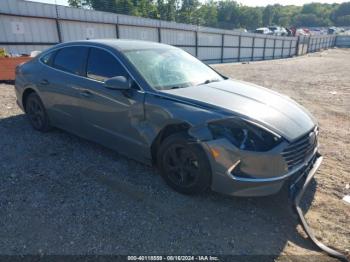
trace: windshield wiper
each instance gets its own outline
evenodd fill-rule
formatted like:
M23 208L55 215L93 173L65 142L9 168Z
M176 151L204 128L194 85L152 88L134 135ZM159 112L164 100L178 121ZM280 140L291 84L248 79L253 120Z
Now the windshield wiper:
M208 84L214 82L218 82L221 80L217 79L211 79L204 81L204 82L197 85L198 86Z
M210 79L208 80L207 80L204 82L197 85L195 86L198 86L211 83L214 82L218 82L222 80L218 79ZM170 89L177 89L189 87L190 86L173 86L173 87L168 88ZM191 86L193 85L189 85Z

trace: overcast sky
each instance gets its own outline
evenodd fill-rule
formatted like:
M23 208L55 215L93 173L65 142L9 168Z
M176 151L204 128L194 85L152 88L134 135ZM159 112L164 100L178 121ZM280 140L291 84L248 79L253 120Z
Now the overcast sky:
M269 4L273 4L278 3L284 5L302 5L306 3L316 2L327 3L338 3L347 2L343 0L282 0L239 0L237 1L245 5L252 6L265 6ZM30 0L33 1L49 3L56 3L62 5L68 5L68 0ZM201 2L205 2L205 0L201 0Z

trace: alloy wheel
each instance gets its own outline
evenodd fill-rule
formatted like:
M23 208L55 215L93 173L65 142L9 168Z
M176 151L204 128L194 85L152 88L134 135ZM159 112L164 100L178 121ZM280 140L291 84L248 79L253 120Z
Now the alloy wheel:
M182 145L173 144L169 147L164 156L165 160L165 165L164 167L168 174L169 179L174 183L179 186L184 187L190 187L195 183L198 178L199 174L199 167L198 160L194 153L187 148Z
M38 101L34 99L30 99L28 102L26 109L27 110L27 114L32 124L35 128L39 129L43 126L45 119L45 113L43 108L39 102L40 101Z

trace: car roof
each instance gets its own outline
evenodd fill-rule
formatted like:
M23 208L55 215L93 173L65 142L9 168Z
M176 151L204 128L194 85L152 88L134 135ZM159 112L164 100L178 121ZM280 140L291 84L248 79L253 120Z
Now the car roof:
M94 44L98 44L108 46L116 49L120 51L136 50L153 49L167 49L176 48L174 47L169 45L148 41L135 40L123 39L92 39L94 40L89 40L75 41L64 43L69 45L76 44L88 44L86 45Z

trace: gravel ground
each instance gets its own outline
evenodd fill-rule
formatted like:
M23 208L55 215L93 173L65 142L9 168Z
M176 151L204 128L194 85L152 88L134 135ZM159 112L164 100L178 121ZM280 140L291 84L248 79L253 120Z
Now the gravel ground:
M56 130L44 134L33 131L25 117L16 105L13 86L0 83L0 254L155 254L202 254L269 255L284 261L315 258L315 260L333 260L318 251L306 237L292 212L285 191L273 196L261 198L235 198L212 193L195 196L180 195L166 187L155 170L119 155L115 152L62 131ZM320 140L324 161L303 203L307 219L315 230L316 234L323 242L350 254L350 206L340 199L350 192L345 186L350 183L350 114L350 50L335 49L293 59L245 64L227 64L214 66L217 70L234 78L245 80L269 87L291 97L309 109L319 121L321 130Z

